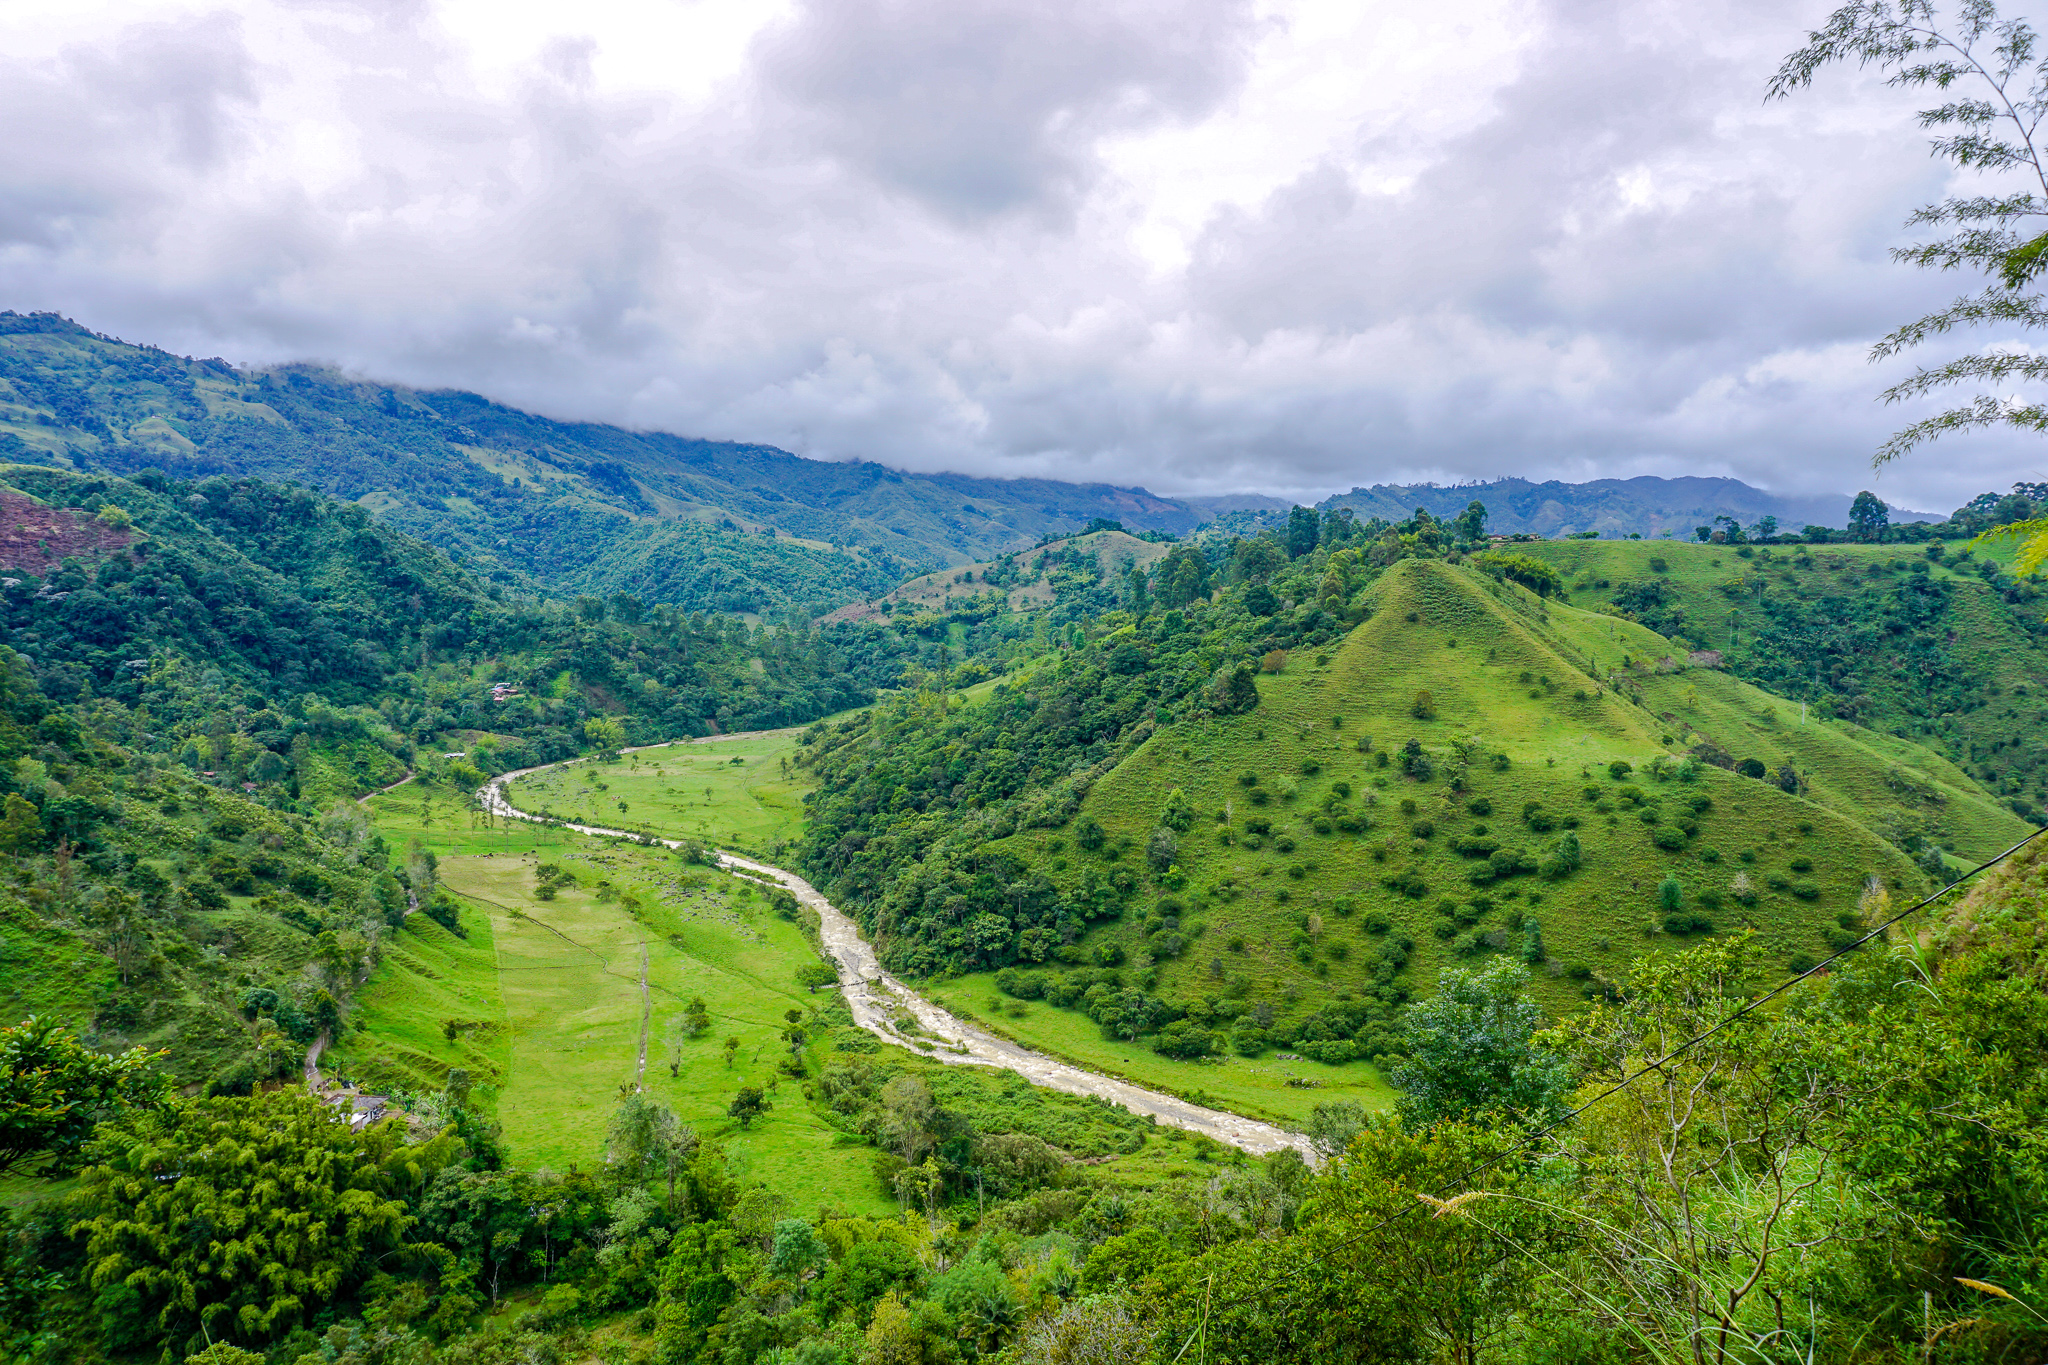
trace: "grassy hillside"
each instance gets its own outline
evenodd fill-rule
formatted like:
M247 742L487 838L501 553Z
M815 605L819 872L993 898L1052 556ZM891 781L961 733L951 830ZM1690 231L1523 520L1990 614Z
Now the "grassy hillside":
M1533 920L1561 1002L1585 971L1612 979L1629 956L1685 938L1664 932L1660 884L1678 878L1684 913L1702 913L1718 930L1757 929L1781 960L1818 952L1873 873L1898 890L1917 889L1924 878L1895 850L1861 826L1857 796L1884 798L1885 759L1812 729L1796 752L1809 776L1803 796L1702 765L1689 782L1647 776L1652 761L1672 751L1655 711L1663 687L1647 689L1648 710L1607 684L1627 633L1437 563L1407 560L1374 590L1374 615L1321 662L1301 658L1262 680L1259 709L1184 733L1159 731L1091 791L1078 818L1098 820L1126 862L1141 854L1173 789L1180 788L1199 814L1175 854L1184 915L1181 952L1161 957L1172 935L1132 916L1081 941L1118 943L1132 962L1155 958L1161 995L1230 997L1304 1014L1326 990L1364 989L1387 938L1415 940L1405 981L1428 983L1438 967L1492 951L1522 952ZM1581 869L1555 880L1522 872L1473 885L1481 843L1535 855L1573 825L1584 854ZM1683 685L1702 694L1695 712L1725 738L1769 698L1723 676L1689 673ZM1960 791L1953 798L1992 839L2025 831L2018 819ZM1433 760L1429 780L1399 775L1410 738ZM1059 860L1050 833L1022 840L1033 863ZM1730 886L1741 875L1756 885L1756 903L1742 904ZM1435 716L1418 720L1413 700L1426 690ZM1348 816L1372 827L1349 833L1335 826ZM1618 760L1639 770L1616 779L1607 769ZM1673 849L1656 843L1659 832L1684 834ZM1088 864L1072 850L1068 871Z
M364 507L380 520L445 549L501 584L539 584L561 593L624 593L685 608L771 615L793 607L810 614L884 591L907 574L993 555L1102 518L1180 531L1206 519L1191 507L1134 488L904 473L879 464L815 462L777 449L545 419L461 391L415 392L307 365L251 372L104 338L55 315L0 313L0 458L99 466L126 473L154 467L181 477L224 475L298 482Z
M1205 695L1131 706L1110 699L1172 667L1188 640L1224 640L1234 628L1230 601L1147 653L1150 620L935 718L928 703L892 702L870 722L814 732L812 753L831 784L808 855L907 968L968 973L959 991L970 1005L1000 989L997 1024L1058 1051L1093 1027L1104 1064L1139 1057L1148 1080L1175 1071L1177 1089L1209 1088L1218 1052L1260 1057L1222 1063L1240 1088L1282 1052L1331 1061L1392 1051L1394 1008L1432 985L1437 969L1511 953L1538 967L1540 995L1556 1009L1620 980L1631 958L1732 932L1755 931L1774 972L1817 958L1864 921L1874 900L1917 893L1929 880L1901 847L1929 829L1970 855L2002 848L2026 828L1966 775L1922 748L1799 711L1722 671L1659 662L1670 646L1643 626L1556 603L1471 567L1411 556L1377 574L1343 606L1360 624L1326 643L1265 651L1255 708L1235 710ZM1026 781L1000 806L981 771L1055 761L1040 739L1078 704L1125 720L1088 770ZM1348 1083L1314 1061L1271 1075L1276 1091L1290 1077ZM951 801L985 807L932 819L954 771ZM948 776L927 787L917 776L928 762ZM1323 581L1341 583L1346 561L1333 559ZM1091 671L1132 647L1130 663Z
M1524 547L1560 570L1575 605L1624 614L1677 641L1667 650L1716 650L1728 670L1811 709L1933 748L2032 819L2048 799L2048 594L2032 581L2014 581L1990 558L1946 546L1727 546L1619 541L1567 541Z

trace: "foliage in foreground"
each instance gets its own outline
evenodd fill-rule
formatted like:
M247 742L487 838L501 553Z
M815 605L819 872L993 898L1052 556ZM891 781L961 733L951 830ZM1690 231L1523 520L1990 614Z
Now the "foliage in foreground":
M1520 1046L1520 1069L1568 1067L1584 1111L1557 1128L1532 1130L1506 1113L1522 1074L1474 1079L1457 1117L1319 1113L1320 1170L1289 1152L1260 1164L1226 1153L1202 1177L1145 1184L967 1124L910 1074L844 1073L835 1084L887 1155L903 1217L802 1216L748 1181L711 1145L629 1098L595 1174L491 1171L451 1135L409 1141L394 1121L358 1132L294 1092L193 1101L102 1126L76 1191L8 1224L9 1284L35 1284L0 1301L10 1360L208 1355L209 1365L323 1361L544 1362L590 1354L646 1362L1032 1362L1119 1360L1553 1362L1958 1362L2032 1358L2048 1345L2040 1309L2048 1267L2031 1230L2048 1210L2048 1171L2040 1152L2048 1045L2048 860L2031 853L1972 897L1922 945L1910 938L1850 958L1776 1007L1744 1012L1757 980L1749 945L1733 939L1642 963L1620 1001L1602 1003ZM482 1325L481 1310L511 1300L520 1306Z

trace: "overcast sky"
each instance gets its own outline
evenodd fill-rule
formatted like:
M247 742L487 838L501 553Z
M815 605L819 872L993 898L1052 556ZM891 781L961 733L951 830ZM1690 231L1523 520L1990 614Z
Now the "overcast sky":
M0 307L58 310L120 337L245 363L325 359L386 381L471 388L525 408L910 467L1138 483L1169 494L1254 490L1299 496L1416 479L1728 474L1789 493L1875 489L1893 503L1944 511L1976 491L2048 475L2048 442L1967 437L1873 476L1868 454L1905 415L1873 401L1894 371L1865 364L1869 341L1967 284L1891 263L1907 212L1950 188L1900 94L1845 70L1788 103L1762 102L1771 71L1830 8L1826 0L1349 0L358 0L7 0L0 31Z

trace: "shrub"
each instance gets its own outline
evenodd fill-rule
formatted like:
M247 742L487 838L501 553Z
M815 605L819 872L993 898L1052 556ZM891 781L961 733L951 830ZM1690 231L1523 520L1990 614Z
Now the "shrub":
M1667 877L1659 884L1659 897L1662 907L1668 911L1675 911L1683 908L1684 894L1682 884L1674 877Z
M1665 825L1657 828L1652 835L1653 841L1658 847L1667 851L1678 851L1685 847L1687 839L1685 832L1677 826Z
M1612 779L1618 781L1625 780L1633 770L1633 766L1629 761L1621 759L1614 759L1607 766L1607 771Z
M1178 845L1173 831L1164 827L1154 830L1147 842L1146 855L1148 863L1154 871L1163 872L1173 865L1177 857Z
M1186 1060L1207 1056L1218 1049L1216 1035L1186 1019L1166 1026L1154 1038L1152 1045L1155 1052L1170 1058Z
M1433 694L1427 690L1421 690L1416 693L1410 704L1410 713L1416 719L1426 721L1435 720L1437 712Z

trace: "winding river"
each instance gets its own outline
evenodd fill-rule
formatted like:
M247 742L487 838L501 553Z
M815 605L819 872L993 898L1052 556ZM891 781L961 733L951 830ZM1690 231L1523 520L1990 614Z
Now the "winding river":
M1099 1097L1167 1125L1199 1133L1261 1156L1291 1146L1313 1160L1313 1152L1301 1134L1238 1115L1210 1109L1051 1058L967 1023L929 1001L884 970L872 945L860 934L857 924L802 878L789 871L720 850L719 864L779 883L818 915L823 946L836 965L843 996L857 1025L889 1043L909 1048L945 1064L988 1065L1013 1071L1035 1084L1070 1094ZM507 783L563 764L517 770L491 780L477 794L481 806L499 817L541 823L546 819L515 808L504 794ZM566 828L594 836L642 839L635 832L564 822ZM732 735L679 743L710 743L757 736ZM665 846L676 849L682 841L659 840ZM916 1023L909 1031L900 1022L907 1018Z

